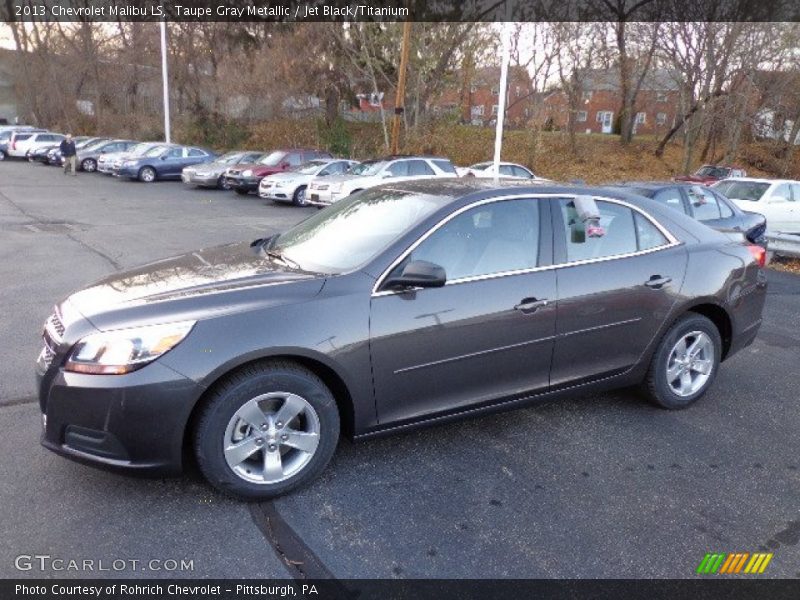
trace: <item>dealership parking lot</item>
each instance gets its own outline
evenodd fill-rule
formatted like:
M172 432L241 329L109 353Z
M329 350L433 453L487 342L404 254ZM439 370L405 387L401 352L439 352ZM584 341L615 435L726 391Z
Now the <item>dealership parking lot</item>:
M39 350L41 325L58 299L108 273L174 254L224 242L255 238L287 227L314 211L211 190L191 190L178 183L140 184L95 175L63 176L59 169L8 161L0 164L0 340L4 341L0 363L0 479L0 533L5 542L0 550L0 577L41 576L38 567L24 574L14 568L17 555L45 554L68 560L126 560L125 568L102 573L117 576L176 576L168 561L191 561L193 569L182 576L241 577L331 576L342 578L423 577L691 577L706 552L774 552L765 576L800 578L800 418L797 367L800 362L800 277L772 271L764 323L756 343L724 364L708 397L684 412L668 412L650 407L629 391L575 399L358 444L343 441L330 467L313 486L271 503L247 505L221 497L193 473L174 479L139 479L76 465L39 447L40 418L33 383L33 362ZM47 570L45 576L93 576L98 572Z

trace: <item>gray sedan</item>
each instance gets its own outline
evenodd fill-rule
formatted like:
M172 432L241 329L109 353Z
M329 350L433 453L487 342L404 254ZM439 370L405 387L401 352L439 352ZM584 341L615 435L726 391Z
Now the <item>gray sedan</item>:
M183 169L181 178L184 183L192 186L230 189L229 185L223 176L227 168L237 164L254 162L264 155L264 152L244 151L232 151L221 156L213 162L187 167Z
M130 140L125 140L117 139L115 140L104 140L87 146L77 151L77 161L78 169L87 172L95 172L97 169L99 157L108 154L123 152L135 146L138 142Z
M752 343L760 327L766 292L763 248L733 239L651 199L606 189L547 185L498 185L484 178L394 182L356 193L309 217L284 233L254 241L201 250L109 276L61 301L44 328L43 348L36 365L45 448L75 460L142 472L177 471L192 451L202 473L218 489L243 498L270 498L316 479L332 458L341 434L359 439L576 394L637 385L648 400L665 409L686 409L705 394L722 371L720 363ZM674 422L690 424L691 414Z

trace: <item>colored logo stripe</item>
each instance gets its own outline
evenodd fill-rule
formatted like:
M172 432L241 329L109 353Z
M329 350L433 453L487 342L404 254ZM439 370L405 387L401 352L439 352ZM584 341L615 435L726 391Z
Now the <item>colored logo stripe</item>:
M696 574L737 574L741 573L750 574L760 574L764 572L767 566L773 557L773 553L756 553L752 554L746 553L706 553L696 570Z

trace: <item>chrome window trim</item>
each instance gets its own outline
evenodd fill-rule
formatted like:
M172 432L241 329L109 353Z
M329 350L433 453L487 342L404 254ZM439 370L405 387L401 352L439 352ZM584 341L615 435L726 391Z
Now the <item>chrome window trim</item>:
M638 207L626 201L610 197L593 195L593 200L613 203L626 207L640 214L655 226L667 239L669 243L644 250L638 250L634 252L536 267L460 278L446 281L445 286L497 278L557 269L561 268L621 259L644 255L671 248L683 244L671 232L652 216ZM580 194L557 194L553 193L539 194L512 194L479 200L461 208L446 216L433 226L405 250L379 276L372 288L371 297L379 297L403 293L409 290L388 290L378 291L389 273L423 242L445 224L457 216L476 207L500 201L520 199L548 199L575 198Z

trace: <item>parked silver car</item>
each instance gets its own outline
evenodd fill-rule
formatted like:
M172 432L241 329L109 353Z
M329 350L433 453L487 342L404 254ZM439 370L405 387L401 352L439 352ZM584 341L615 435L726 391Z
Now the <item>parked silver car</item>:
M87 172L96 172L99 158L104 155L128 150L138 143L132 140L115 139L113 140L105 140L85 147L77 151L77 161L78 169Z
M183 169L181 178L184 183L192 186L216 188L228 190L230 186L224 176L226 169L233 165L245 163L253 163L264 154L263 152L245 151L232 151L221 156L213 162L190 166Z
M279 202L291 202L296 205L301 206L306 205L306 190L310 182L318 178L324 178L328 176L345 174L359 162L345 159L317 159L305 163L291 170L267 176L262 179L259 185L258 193L259 197Z

